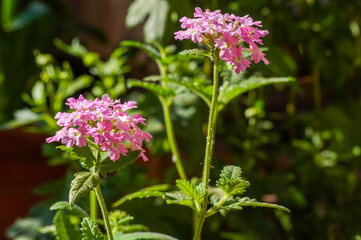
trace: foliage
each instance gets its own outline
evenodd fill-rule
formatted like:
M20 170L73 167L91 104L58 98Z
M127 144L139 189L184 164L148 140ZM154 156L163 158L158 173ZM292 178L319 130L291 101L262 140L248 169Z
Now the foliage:
M172 43L169 31L173 31L180 15L191 17L192 5L214 9L230 10L239 15L248 14L262 20L265 28L273 34L264 40L269 49L266 54L271 63L268 67L258 66L242 76L233 74L225 66L221 66L221 85L219 98L214 169L221 169L224 164L233 164L241 167L244 173L240 180L237 175L227 174L209 187L209 211L232 189L237 189L238 195L230 197L214 210L227 215L226 219L214 214L208 221L204 239L290 239L351 239L360 234L356 219L360 215L358 199L360 192L358 173L360 166L360 132L357 127L361 117L359 113L359 83L360 69L359 32L360 20L358 16L360 6L357 2L313 1L290 3L255 0L251 2L228 1L159 1L168 7L161 8L156 4L134 1L132 9L128 11L129 27L146 22L145 34L148 45L137 42L123 42L118 53L113 55L116 61L102 61L97 53L88 51L75 39L70 46L59 40L55 41L57 47L82 60L84 66L90 69L87 77L79 81L71 95L90 90L95 97L108 90L116 97L125 91L124 86L132 87L131 97L136 98L143 115L152 120L147 127L153 131L154 141L149 145L155 157L164 158L171 148L166 137L161 105L153 93L165 98L170 107L177 142L187 171L192 176L199 173L200 166L199 161L203 156L204 130L212 92L208 59L202 64L203 57L176 54L173 47L160 47L150 42L156 38L166 44ZM174 189L175 169L171 168L156 181L170 183L136 192L137 187L149 186L143 169L120 174L126 177L112 186L119 186L117 194L108 190L109 203L121 198L118 203L151 229L189 240L191 225L184 216L189 213L183 207L163 206L165 202L185 204L197 210L195 199L202 198L202 193L197 191L199 181L177 181L178 190ZM17 111L17 121L8 126L17 126L32 123L46 123L30 127L34 131L55 132L53 117L56 105L51 96L47 95L48 83L42 80L24 95L31 110ZM121 58L134 54L134 49L126 53L124 48L136 47L144 51L159 64L167 68L167 78L153 71L147 76L129 73L131 77L136 77L143 80L127 79L123 76L129 71ZM59 86L55 79L72 82L80 77L78 69L71 70L68 63L58 63L49 55L36 53L37 61L52 59L44 65L39 65L42 71L41 79L48 73L47 69L55 69L55 74L49 76L55 90L74 89L68 85ZM18 57L18 63L14 64L15 57L19 55L21 42L19 37L1 33L3 43L10 47L7 56L11 61L0 60L0 80L3 72L8 80L10 72L9 65L24 66ZM27 236L40 237L32 230L43 225L42 216L23 220L38 225L29 227L16 224L7 234L12 237L21 236L21 231ZM7 95L19 96L21 90L10 86L13 81L2 82L3 104L8 109L17 109ZM278 208L279 203L292 209L291 215L281 211L246 209L251 205ZM84 217L74 204L72 209L65 206L55 206L54 210L62 209L72 216ZM252 80L257 84L271 84L273 80L279 82L272 87L248 90ZM11 79L23 79L28 78L14 76L37 71L24 68L23 72L13 70ZM51 156L60 163L68 162L57 152ZM245 178L253 184L246 192L250 198L240 195L247 189ZM92 161L85 161L82 166L89 170L93 167ZM87 197L77 203L87 210ZM108 183L118 178L113 175L103 181ZM64 98L58 97L58 106L62 107ZM186 43L178 44L180 50L186 49ZM62 73L71 76L66 80L61 78ZM215 170L210 179L218 179ZM66 159L76 159L65 152ZM256 202L253 198L260 199L268 203ZM8 44L16 38L18 44ZM289 86L283 82L298 82ZM178 217L179 222L167 220ZM166 89L161 85L162 81L167 83ZM292 75L295 79L280 77ZM151 94L138 89L146 88ZM126 201L137 198L144 198L140 200ZM20 92L13 95L10 90ZM164 170L163 161L159 169ZM63 189L62 184L55 189ZM52 199L49 206L57 200ZM100 71L106 72L106 77Z

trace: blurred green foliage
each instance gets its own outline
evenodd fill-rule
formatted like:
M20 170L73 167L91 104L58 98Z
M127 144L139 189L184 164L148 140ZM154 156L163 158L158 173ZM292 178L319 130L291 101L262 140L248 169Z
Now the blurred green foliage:
M179 49L191 48L192 42L177 43L173 42L173 32L179 29L178 19L183 16L191 17L195 6L242 15L248 14L257 20L262 20L263 26L271 33L265 38L264 45L270 50L265 53L271 64L254 66L244 77L255 76L277 77L292 76L297 79L298 85L287 88L283 85L256 90L235 99L225 106L219 119L214 166L211 179L217 179L221 166L231 163L242 167L246 179L253 184L247 192L248 196L283 205L291 209L291 214L270 210L245 210L241 212L231 212L225 219L217 215L210 218L205 227L204 239L360 239L361 231L357 220L361 214L359 206L361 198L360 180L361 130L358 126L361 121L360 106L361 49L360 18L361 2L356 0L345 1L329 0L285 0L265 1L203 0L193 1L159 0L149 1L135 0L129 9L127 17L128 28L144 22L144 35L147 42L156 40L164 45L175 43ZM9 119L13 111L24 105L17 97L26 89L28 93L23 95L31 111L17 112L17 119L28 120L21 123L44 122L43 112L49 113L48 119L63 106L64 99L76 92L91 92L94 97L108 90L114 98L125 92L126 75L129 71L123 56L134 57L137 53L133 51L127 52L120 46L107 61L102 61L97 53L86 51L75 39L72 45L67 45L56 39L56 46L70 54L82 59L84 66L90 69L85 79L74 75L69 63L58 63L49 55L36 53L40 68L36 68L32 53L34 46L42 51L49 50L53 36L42 29L50 28L54 14L49 11L54 5L35 1L28 5L21 6L12 1L3 1L1 11L0 49L1 121ZM185 92L175 97L172 109L172 117L178 142L188 170L194 175L198 175L201 168L198 160L205 154L199 151L204 144L204 126L206 121L207 105L192 92ZM153 230L166 233L181 239L189 239L191 235L190 211L171 206L165 206L162 200L147 199L128 202L121 206L138 221ZM133 90L127 97L137 101L142 115L148 119L148 127L154 136L151 146L153 156L160 157L170 151L166 138L161 106L157 98L150 93ZM9 237L18 236L25 232L34 239L47 238L32 231L34 226L50 224L54 213L49 217L48 207L57 200L65 200L70 178L68 174L65 180L44 187L42 192L53 192L53 197L36 206L28 215L33 218L17 222L8 232ZM139 166L131 170L109 177L104 195L109 202L113 202L125 194L150 185L144 169ZM209 78L210 66L194 59L168 66L175 77L200 80ZM61 83L68 89L76 78L82 85L61 93L56 104L49 104L50 97L43 94L46 85L52 83L55 91ZM154 182L173 182L176 175L175 168L170 168ZM46 153L52 156L52 164L69 163L64 156L45 147ZM50 121L41 128L49 133L56 131ZM39 81L31 80L29 84L24 84L40 70ZM156 77L149 76L143 80L156 81ZM33 41L28 41L30 34L38 37ZM15 9L25 9L23 13L15 14ZM222 78L230 77L229 72L224 71ZM33 31L34 24L40 24L37 32ZM8 20L15 16L19 16L18 20ZM86 209L86 200L80 204ZM60 192L53 189L66 189ZM205 69L206 75L200 75Z

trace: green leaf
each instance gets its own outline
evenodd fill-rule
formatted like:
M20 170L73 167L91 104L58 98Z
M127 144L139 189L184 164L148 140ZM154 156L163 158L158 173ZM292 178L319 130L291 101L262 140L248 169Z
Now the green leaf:
M124 234L121 232L117 232L114 236L114 240L178 240L175 238L171 237L171 236L159 233L151 232L140 232Z
M295 80L294 78L290 77L268 78L256 77L252 77L248 79L235 84L225 85L221 91L221 92L218 97L218 111L221 111L225 106L227 104L232 100L238 96L244 93L257 88L268 85L278 83L285 83L294 82Z
M161 96L165 98L174 96L175 95L174 91L170 89L166 89L161 86L154 83L145 82L139 81L141 80L129 79L128 82L128 86L129 88L136 87L140 87L148 90L152 92L158 96Z
M55 203L50 207L50 210L65 210L70 212L82 218L87 217L89 217L88 213L83 209L77 205L75 205L71 207L69 203L70 202L63 201L59 201Z
M75 179L71 182L71 186L69 194L69 201L70 207L74 207L73 206L77 200L84 196L91 190L101 183L101 180L97 173L89 172L80 172L75 174Z
M165 194L164 191L166 191L170 189L170 185L168 184L159 184L161 185L156 185L141 189L140 191L134 193L128 194L118 200L112 204L113 209L114 208L122 204L126 201L138 198L160 197L162 197L163 198Z
M66 215L60 210L56 214L53 220L54 226L55 224L56 231L55 236L56 234L56 240L76 240L81 239L81 236L79 231L74 225L70 223L69 217Z
M164 197L163 197L166 201L167 204L174 204L186 206L191 208L195 211L199 211L199 210L195 204L196 202L192 199L181 192L179 191L175 192L171 192L165 193Z
M193 185L190 181L181 179L176 180L176 182L177 186L185 196L189 197L196 200L196 201L201 199L204 196L203 185L201 184L197 186Z
M278 209L284 211L289 212L291 211L287 208L276 204L267 203L263 202L258 202L254 199L251 199L247 197L243 197L245 198L240 198L232 199L225 201L220 208L226 210L226 211L233 210L242 210L244 206L245 207L262 207Z
M286 207L275 204L268 203L262 202L258 202L254 199L250 199L250 200L239 203L238 205L244 207L261 207L272 208L288 212L290 213L290 210L287 208Z
M120 45L124 47L131 47L138 48L146 52L152 59L156 60L160 60L161 58L159 51L155 49L155 48L148 44L143 43L136 41L125 40L127 41L121 41Z
M220 175L220 179L217 181L216 185L224 191L226 195L243 194L246 188L250 185L248 181L246 181L241 178L241 174L242 172L240 167L229 165L231 166L225 166L222 170Z
M101 160L100 165L100 171L103 176L106 177L108 173L112 173L112 172L121 170L122 169L135 162L138 158L141 152L141 150L136 150L138 151L129 151L127 154L127 156L120 155L120 157L118 160L114 161L111 160L110 157L106 157L105 159Z
M164 32L166 25L168 17L169 7L169 3L165 0L135 0L128 9L128 13L126 17L126 25L130 28L135 26L139 24L144 21L144 19L148 16L143 30L145 39L146 42L159 41L163 38Z
M181 55L186 55L193 56L199 58L206 58L210 57L210 55L209 51L208 51L204 49L195 48L197 49L192 49L184 50L179 53Z
M99 228L91 219L86 217L87 218L83 218L81 225L82 236L83 236L82 240L106 240Z

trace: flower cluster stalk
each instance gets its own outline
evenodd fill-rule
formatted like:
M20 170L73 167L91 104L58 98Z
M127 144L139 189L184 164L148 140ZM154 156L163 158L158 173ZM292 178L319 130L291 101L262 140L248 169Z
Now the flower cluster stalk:
M99 204L101 209L104 221L107 233L108 239L109 240L113 240L113 237L110 223L107 210L106 205L104 201L104 199L101 192L100 185L97 185L95 188L96 195L98 199Z
M196 220L196 228L193 240L197 240L201 239L201 234L202 230L205 220L207 211L208 201L208 190L209 182L210 170L213 154L213 150L215 138L216 123L217 113L217 99L218 95L219 75L219 58L215 56L214 60L213 77L213 91L210 111L208 124L207 139L205 157L204 161L203 170L202 181L204 185L204 197L202 203L202 208Z
M90 191L90 214L91 218L95 223L97 220L98 211L97 202L97 197L95 191L91 190L93 191Z

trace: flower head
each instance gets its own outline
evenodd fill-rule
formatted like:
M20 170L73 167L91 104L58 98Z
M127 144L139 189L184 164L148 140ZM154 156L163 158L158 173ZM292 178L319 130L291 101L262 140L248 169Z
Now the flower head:
M70 113L64 112L59 112L54 119L58 119L57 124L63 128L57 132L54 136L46 139L47 143L60 141L68 147L76 146L81 147L87 145L87 141L97 144L103 152L109 152L110 159L114 161L120 157L120 154L126 155L129 147L130 151L141 150L141 156L146 161L145 151L142 147L143 140L149 141L152 136L148 133L142 131L137 124L145 125L145 119L138 114L134 116L129 115L126 111L137 107L134 101L126 102L122 104L119 100L112 101L106 93L101 99L89 100L80 95L78 99L69 98L66 103L70 108L76 110Z
M204 13L201 8L197 7L194 14L194 18L190 18L184 17L180 19L181 25L184 30L175 32L175 39L181 40L186 39L191 39L194 43L199 42L203 43L207 48L212 49L219 48L219 58L226 61L227 65L233 65L236 73L245 71L250 65L251 61L258 63L261 59L265 64L269 64L268 60L264 57L265 55L259 48L257 44L263 45L261 38L268 34L268 30L261 30L257 27L262 27L261 22L257 21L254 22L252 18L247 15L242 17L235 16L234 14L222 14L220 10L212 12L207 9ZM250 61L244 57L243 53L239 51L250 52L251 54Z

